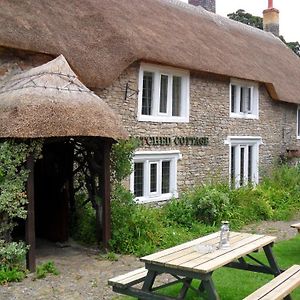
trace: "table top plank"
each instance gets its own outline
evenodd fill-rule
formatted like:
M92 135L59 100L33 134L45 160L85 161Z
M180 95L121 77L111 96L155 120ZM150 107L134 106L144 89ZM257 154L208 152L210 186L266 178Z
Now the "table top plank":
M273 242L276 238L277 237L267 236L263 236L257 240L244 245L231 251L229 251L220 256L195 267L195 269L200 270L204 272L210 272L229 263L254 251L258 250L267 245Z
M219 237L215 239L214 239L212 244L211 245L207 245L207 249L205 248L206 244L204 245L203 243L189 248L191 252L184 256L175 257L174 259L157 260L157 262L161 262L166 264L167 265L182 265L183 263L191 261L195 259L200 259L204 261L207 259L207 255L211 254L213 255L218 250L219 244ZM230 240L231 244L233 244L248 236L248 234L238 234L236 233L231 235ZM215 247L211 249L210 249L209 246Z
M159 258L178 251L181 250L186 249L197 244L199 244L203 242L205 242L205 243L212 239L216 238L214 237L219 237L220 233L221 232L216 232L209 235L204 236L194 240L178 245L171 248L170 248L154 253L141 258L139 259L143 262L148 262L155 261Z
M220 231L201 238L164 250L142 258L140 259L146 263L156 265L166 266L170 268L194 271L201 273L207 273L225 265L230 262L235 260L263 247L275 241L276 237L245 233L231 232L230 235L230 247L225 249L217 249L219 241ZM215 246L216 250L214 249L205 253L196 250L200 248L214 246Z

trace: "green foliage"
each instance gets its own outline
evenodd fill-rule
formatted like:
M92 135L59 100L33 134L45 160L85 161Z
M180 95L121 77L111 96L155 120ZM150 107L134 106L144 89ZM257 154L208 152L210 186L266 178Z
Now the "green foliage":
M213 183L199 186L185 193L178 199L173 199L162 207L151 207L137 204L133 201L134 196L119 184L114 187L112 205L112 238L111 242L112 250L118 253L131 253L139 256L150 253L162 248L166 248L203 235L218 230L222 220L229 220L231 229L238 229L246 224L262 220L275 219L284 219L300 208L300 169L283 165L272 170L266 175L258 186L248 186L237 189L232 189L226 184L211 182Z
M0 221L0 238L9 241L11 232L15 224L13 219L18 218L26 219L27 213L25 206L27 204L26 185L25 186L28 176L28 171L25 164L28 157L31 153L36 160L41 153L42 145L42 141L34 141L26 143L19 143L13 140L0 142Z
M72 217L71 235L74 239L87 245L97 245L96 226L96 213L92 206L91 202L86 200L86 195L83 193L80 194L76 194L75 199L75 203L76 207L75 212Z
M8 282L16 281L20 281L24 279L25 275L25 256L28 249L28 246L21 242L13 242L9 243L2 240L0 240L0 284L5 284Z
M41 265L37 266L36 274L36 278L39 279L45 278L48 274L59 275L59 272L56 267L53 261L49 261L47 262L46 262Z
M255 27L259 29L263 29L263 20L261 17L257 16L254 16L251 14L244 11L246 10L240 9L235 12L227 15L230 19Z
M22 242L13 242L9 243L2 240L0 240L0 265L5 268L10 269L8 268L24 269L24 265L25 257L27 251L29 247L27 246Z
M22 281L25 277L26 275L24 271L17 268L9 268L0 266L0 285L7 284L5 283L11 282L15 282Z
M134 150L138 147L139 143L138 140L131 138L133 139L127 140L121 140L117 143L113 145L111 154L112 174L113 181L120 182L125 178L131 174L132 170L132 163L131 165Z

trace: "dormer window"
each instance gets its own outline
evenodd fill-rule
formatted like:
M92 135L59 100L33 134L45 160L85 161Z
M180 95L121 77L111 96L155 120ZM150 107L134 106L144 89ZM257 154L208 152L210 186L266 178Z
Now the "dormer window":
M173 68L158 66L147 64L142 64L140 69L139 80L139 96L138 119L140 121L174 122L189 122L189 71L180 70Z
M230 87L230 117L243 118L258 119L258 105L259 99L258 84L252 82L237 80L231 80Z

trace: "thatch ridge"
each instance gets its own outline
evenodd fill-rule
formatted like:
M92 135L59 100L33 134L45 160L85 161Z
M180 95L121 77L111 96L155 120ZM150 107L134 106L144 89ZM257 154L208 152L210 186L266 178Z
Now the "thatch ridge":
M109 86L133 61L144 60L199 71L252 80L266 83L273 98L287 102L300 103L299 95L300 83L300 59L277 38L271 34L208 12L202 9L174 0L74 0L68 7L63 0L50 1L42 0L2 0L0 14L0 45L13 48L35 51L55 55L62 53L68 60L74 70L87 86L102 88Z
M31 138L88 136L103 137L116 139L128 137L121 125L120 119L104 101L97 96L80 82L74 72L72 71L64 57L62 55L57 58L45 64L14 76L5 80L0 86L0 137L5 138L9 137L18 138Z

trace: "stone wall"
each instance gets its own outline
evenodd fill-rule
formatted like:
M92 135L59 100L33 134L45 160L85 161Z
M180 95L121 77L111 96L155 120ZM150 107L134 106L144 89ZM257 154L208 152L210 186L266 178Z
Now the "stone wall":
M296 126L297 118L296 113L297 105L272 100L263 84L259 88L259 120L230 118L229 88L230 78L213 76L192 72L190 80L190 123L168 123L146 122L137 121L138 96L134 94L125 100L124 96L126 84L133 90L138 91L138 79L139 65L135 63L125 70L112 86L104 90L97 90L97 94L105 100L121 116L124 125L132 137L160 136L173 138L177 136L209 137L209 146L150 146L146 144L138 150L180 150L183 159L178 162L178 192L188 187L205 182L215 176L220 179L229 180L229 147L223 143L230 136L261 136L263 144L260 146L259 159L260 174L274 163L292 144L299 146L296 137Z
M216 6L215 2L217 2L214 0L189 0L188 3L195 6L201 6L207 10L211 12L216 12Z

